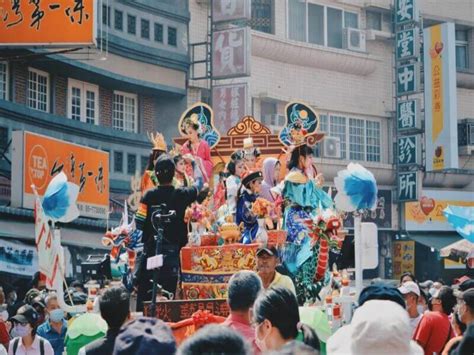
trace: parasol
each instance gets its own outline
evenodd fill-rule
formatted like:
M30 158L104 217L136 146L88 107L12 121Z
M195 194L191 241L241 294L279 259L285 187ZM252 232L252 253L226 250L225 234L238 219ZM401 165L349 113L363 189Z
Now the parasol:
M460 206L448 205L443 211L444 214L448 221L462 237L466 239L472 243L474 243L474 206Z

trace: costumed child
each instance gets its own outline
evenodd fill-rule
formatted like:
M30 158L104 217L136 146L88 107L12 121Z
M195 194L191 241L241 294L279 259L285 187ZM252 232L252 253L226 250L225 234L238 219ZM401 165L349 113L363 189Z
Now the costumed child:
M236 221L237 225L243 225L241 240L241 243L246 244L250 244L255 240L259 227L257 217L252 212L252 205L256 200L260 191L262 181L263 177L260 171L251 172L242 179L242 184L239 189L236 216Z
M142 177L140 186L141 190L142 196L149 190L154 188L158 185L158 181L156 177L154 168L157 160L162 154L166 153L167 149L166 143L164 138L161 133L157 132L156 134L150 133L146 133L149 139L153 145L152 151L149 156L147 167Z
M330 196L322 190L322 176L316 173L313 163L313 150L311 146L322 139L324 135L317 132L319 119L316 113L307 105L296 102L288 104L286 108L287 124L280 133L279 137L281 142L289 148L290 156L288 163L288 173L284 180L282 194L285 201L285 207L283 229L287 231L287 242L282 257L283 263L293 276L297 291L298 300L302 303L307 299L308 289L312 290L313 278L315 271L319 244L315 244L311 237L307 222L315 217L317 213L322 213L322 209L332 208L334 204Z
M181 153L185 159L192 157L195 165L194 169L199 169L203 177L205 183L209 183L212 179L213 165L211 158L210 149L218 143L220 136L213 126L213 113L211 108L207 104L199 103L185 111L180 120L179 125L181 134L188 139L181 148ZM196 174L192 173L193 167L188 165L187 170L188 176L195 176Z
M244 139L243 146L244 158L245 164L248 170L251 171L260 170L261 168L260 156L261 154L260 150L256 147L255 148L254 142L252 137L249 137Z
M185 187L190 187L193 183L193 179L189 176L187 175L186 170L186 164L182 155L181 154L177 154L173 156L173 160L176 166L175 175L173 182L173 186L176 188Z
M238 192L239 188L241 185L241 179L244 174L246 170L243 151L240 150L233 153L227 166L227 170L229 174L225 182L227 207L229 212L235 218L237 202Z

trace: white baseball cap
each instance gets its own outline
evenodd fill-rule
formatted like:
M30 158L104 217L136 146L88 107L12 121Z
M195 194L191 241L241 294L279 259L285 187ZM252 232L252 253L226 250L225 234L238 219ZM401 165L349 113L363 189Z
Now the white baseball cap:
M404 295L410 293L415 293L419 298L420 294L420 290L419 287L415 282L411 281L408 281L404 283L397 289Z

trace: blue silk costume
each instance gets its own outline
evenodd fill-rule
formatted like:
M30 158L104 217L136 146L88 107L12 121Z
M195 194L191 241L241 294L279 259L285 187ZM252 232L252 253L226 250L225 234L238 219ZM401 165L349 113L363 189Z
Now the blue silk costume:
M251 212L252 204L256 201L257 195L244 190L238 199L236 213L236 221L237 225L243 224L244 228L242 234L240 242L244 244L249 244L253 242L256 236L258 229L258 221L256 216Z
M313 218L317 210L320 206L324 209L329 208L333 206L333 202L329 195L316 185L314 181L309 179L297 169L293 169L288 175L285 180L283 192L283 197L289 202L289 206L285 210L284 222L283 229L287 231L287 241L298 244L302 244L307 236L307 227L304 225L303 220Z

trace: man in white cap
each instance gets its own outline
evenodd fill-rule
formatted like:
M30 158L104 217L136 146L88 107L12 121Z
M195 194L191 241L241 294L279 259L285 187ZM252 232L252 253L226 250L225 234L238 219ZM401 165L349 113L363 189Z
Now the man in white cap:
M413 334L422 316L418 309L418 299L420 296L420 291L419 287L415 282L411 281L407 281L401 285L398 289L402 294L405 300L406 305L406 309L408 313L410 320L410 326Z

